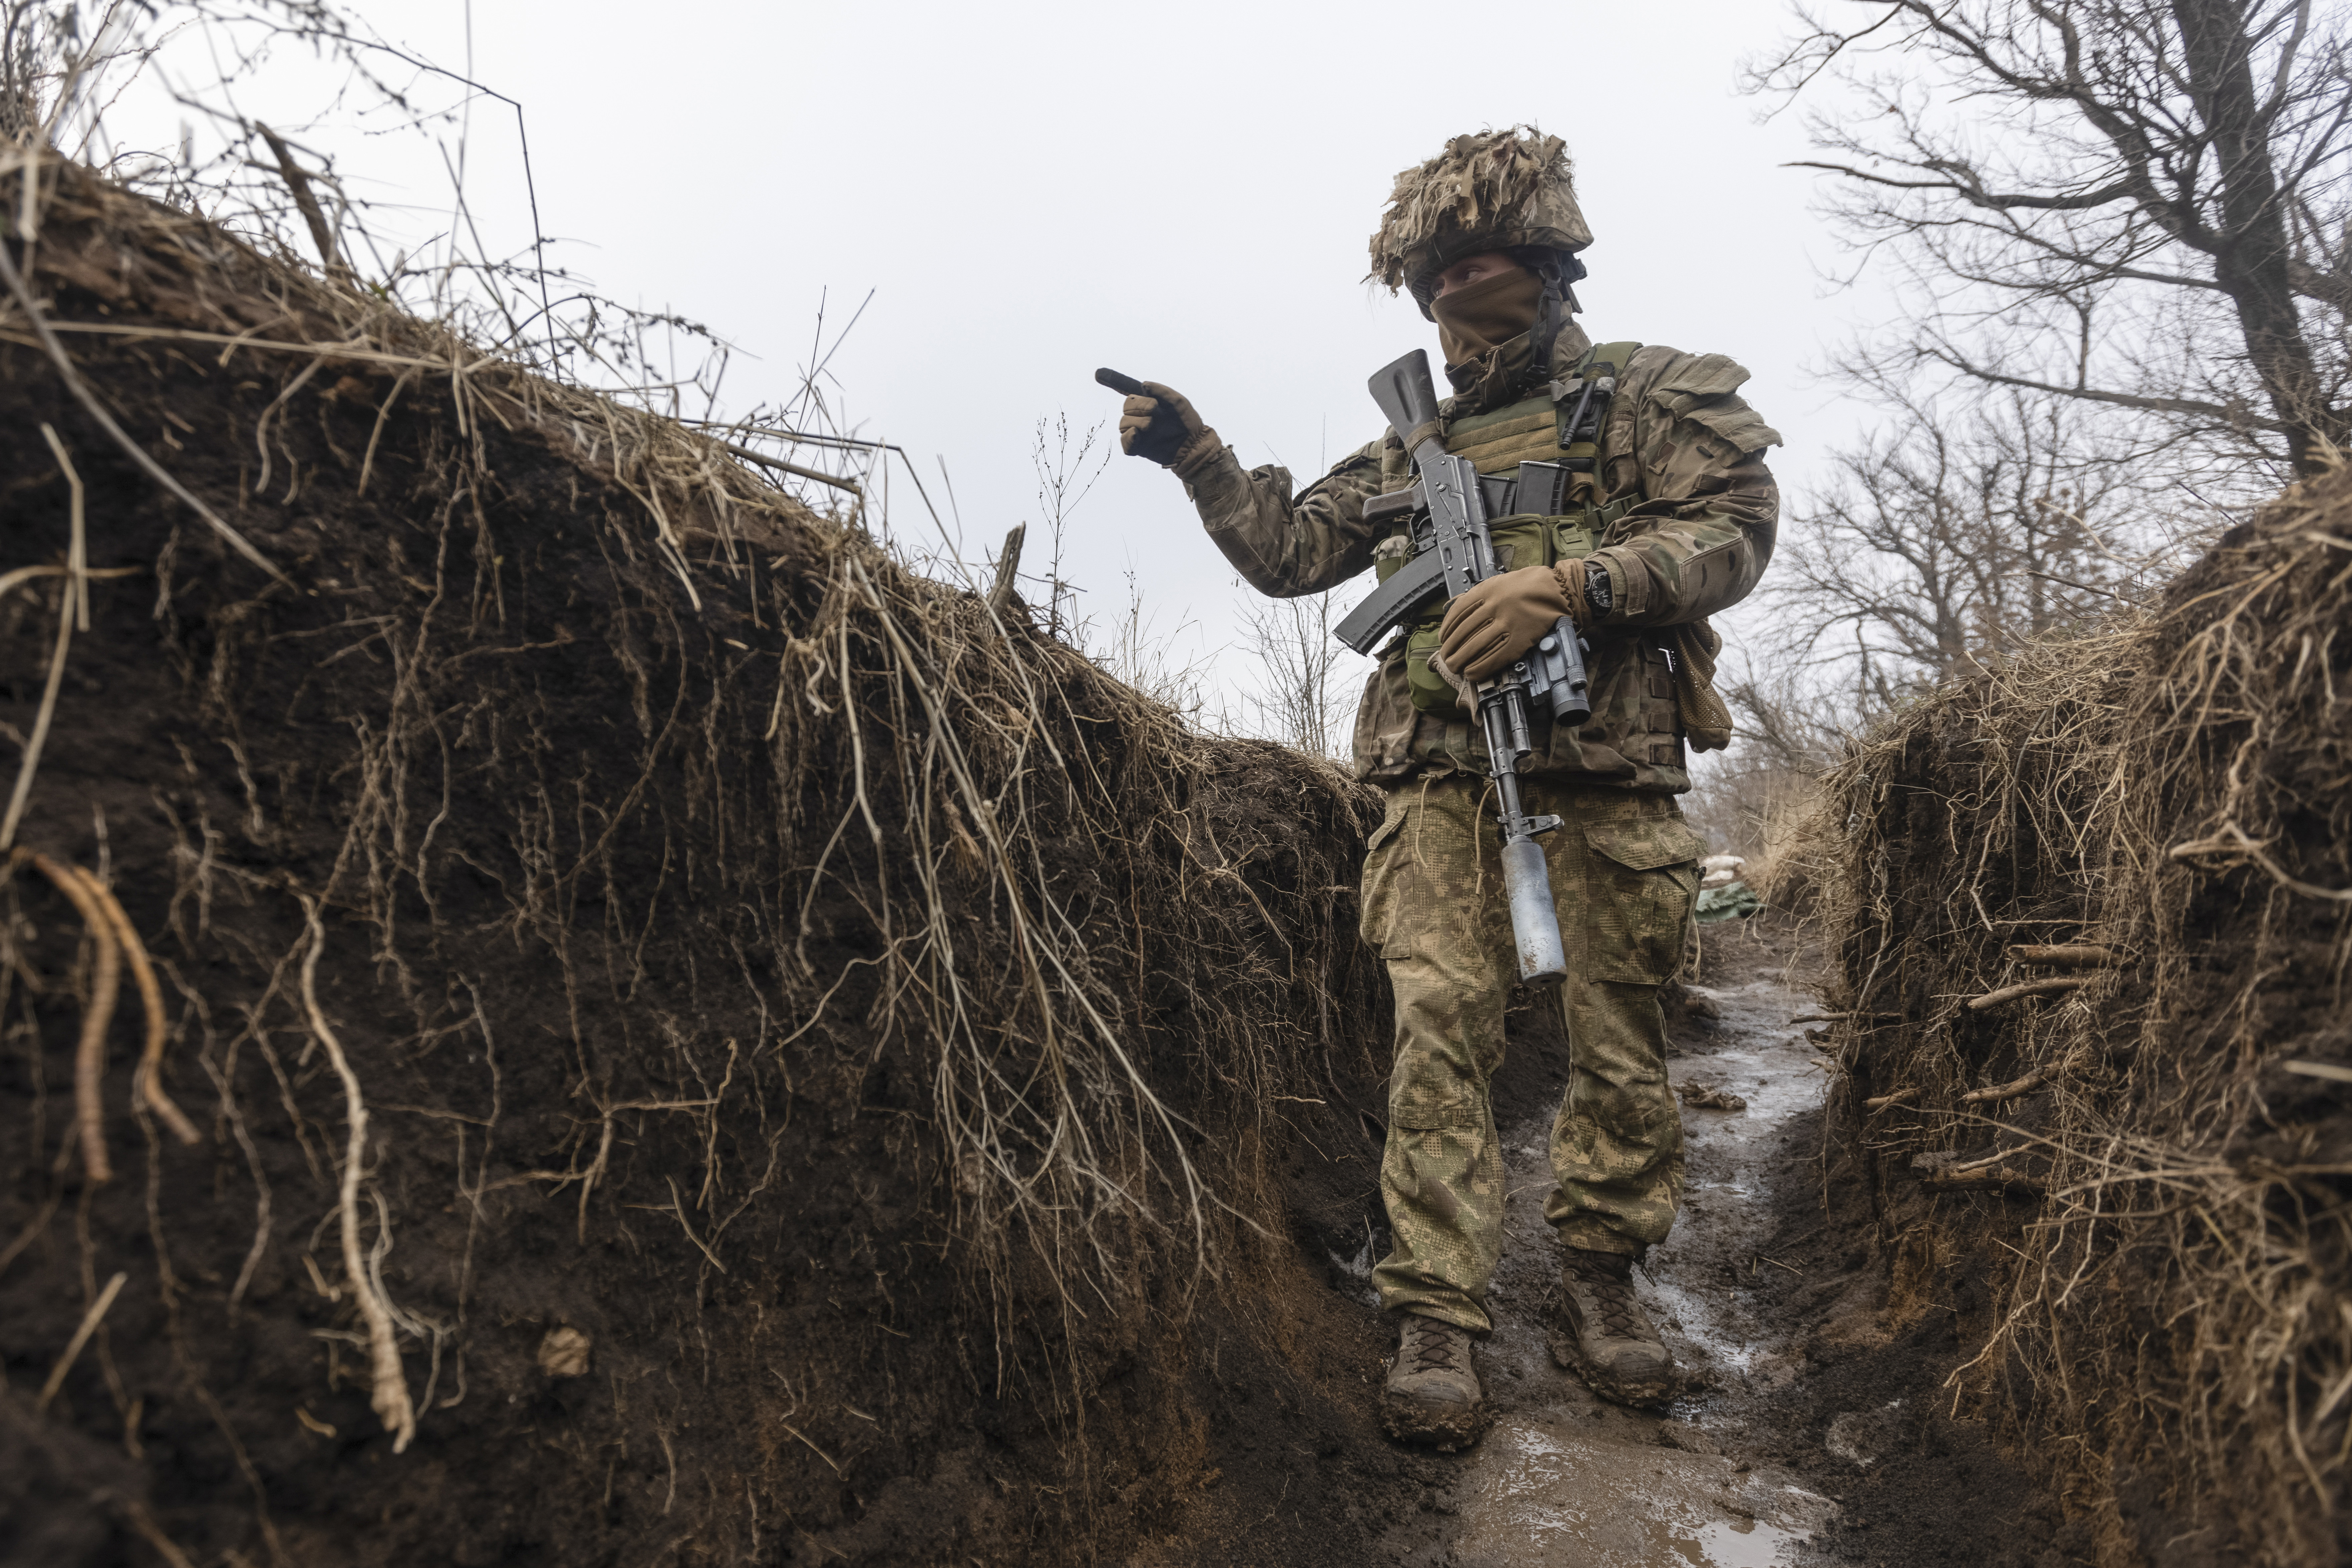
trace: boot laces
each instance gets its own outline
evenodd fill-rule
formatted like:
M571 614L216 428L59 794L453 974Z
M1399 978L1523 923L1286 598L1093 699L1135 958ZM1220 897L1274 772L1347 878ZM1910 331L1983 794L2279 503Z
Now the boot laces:
M1612 1338L1647 1339L1629 1274L1622 1279L1609 1266L1586 1264L1580 1260L1575 1266L1579 1278L1587 1289L1595 1306L1601 1327Z
M1448 1326L1424 1321L1408 1332L1406 1352L1416 1373L1462 1371L1457 1357L1456 1332Z

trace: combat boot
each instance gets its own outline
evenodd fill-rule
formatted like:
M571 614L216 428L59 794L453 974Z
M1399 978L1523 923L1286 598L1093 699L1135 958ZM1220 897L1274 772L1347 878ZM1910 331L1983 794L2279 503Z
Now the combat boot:
M1400 1343L1381 1397L1383 1426L1390 1437L1402 1442L1431 1445L1443 1453L1475 1445L1492 1421L1473 1362L1473 1342L1470 1331L1432 1318L1408 1312L1402 1315Z
M1669 1402L1674 1389L1673 1361L1660 1335L1635 1298L1632 1279L1633 1258L1627 1255L1569 1247L1561 1280L1562 1317L1549 1336L1553 1357L1561 1367L1575 1370L1599 1396L1626 1405L1658 1405Z

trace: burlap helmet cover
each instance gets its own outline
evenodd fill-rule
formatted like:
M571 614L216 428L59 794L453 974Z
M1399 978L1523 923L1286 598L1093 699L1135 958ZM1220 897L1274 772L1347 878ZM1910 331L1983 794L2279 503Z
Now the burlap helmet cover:
M1379 229L1370 241L1371 277L1394 290L1408 289L1426 311L1435 276L1462 257L1528 246L1576 253L1593 239L1574 195L1570 162L1562 140L1525 125L1453 137L1439 156L1399 174Z

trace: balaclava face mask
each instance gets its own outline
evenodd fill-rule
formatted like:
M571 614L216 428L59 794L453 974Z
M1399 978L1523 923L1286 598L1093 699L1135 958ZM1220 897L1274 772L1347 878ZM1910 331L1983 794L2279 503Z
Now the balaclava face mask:
M1515 266L1509 270L1468 285L1434 299L1430 306L1438 326L1444 358L1449 371L1486 355L1497 347L1528 331L1536 323L1543 290L1542 279L1526 268Z

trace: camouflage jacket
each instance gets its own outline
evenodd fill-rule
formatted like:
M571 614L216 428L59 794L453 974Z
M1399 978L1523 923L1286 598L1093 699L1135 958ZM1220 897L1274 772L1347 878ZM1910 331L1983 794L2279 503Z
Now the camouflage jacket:
M1780 438L1736 393L1749 374L1729 358L1643 345L1624 364L1601 436L1597 473L1579 500L1608 509L1586 519L1604 525L1559 553L1590 554L1609 572L1613 606L1591 635L1593 717L1572 731L1541 713L1527 773L1661 794L1689 788L1672 632L1739 602L1756 584L1774 547L1779 493L1760 453ZM1247 582L1272 596L1295 596L1321 592L1370 569L1390 529L1365 523L1364 502L1411 483L1410 463L1393 432L1347 457L1322 479L1294 496L1291 474L1277 465L1244 470L1229 447L1187 466L1185 483L1212 539ZM1354 725L1355 772L1390 787L1423 771L1486 771L1485 748L1475 713L1415 710L1408 693L1402 635L1381 651ZM1471 457L1482 473L1513 473L1521 459L1557 456L1549 393L1475 414L1470 398L1449 398L1441 406L1450 450ZM1572 325L1554 348L1554 388L1572 386L1590 343Z

